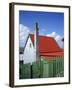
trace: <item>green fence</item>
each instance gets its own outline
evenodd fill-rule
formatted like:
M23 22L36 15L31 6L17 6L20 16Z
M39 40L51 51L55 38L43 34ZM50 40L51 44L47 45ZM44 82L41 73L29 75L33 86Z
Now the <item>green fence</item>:
M45 60L45 59L41 61L37 62L33 62L31 66L29 62L29 64L20 64L20 69L19 67L20 71L19 69L20 77L20 79L35 78L44 78L57 77L63 77L64 75L64 58L63 57L59 57L57 58L53 58L53 60Z
M31 78L31 65L30 64L26 64L22 65L24 64L20 64L19 72L20 76L19 74L20 77L18 78L23 79Z
M40 63L38 62L34 62L32 65L32 78L39 78L40 76Z

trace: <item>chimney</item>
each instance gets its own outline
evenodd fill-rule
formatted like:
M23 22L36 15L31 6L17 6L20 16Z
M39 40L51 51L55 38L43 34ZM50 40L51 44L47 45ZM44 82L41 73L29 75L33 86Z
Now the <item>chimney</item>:
M38 45L39 41L38 38L39 32L38 23L36 21L35 25L35 29L34 40L35 52L36 61L40 60L39 59L39 52Z

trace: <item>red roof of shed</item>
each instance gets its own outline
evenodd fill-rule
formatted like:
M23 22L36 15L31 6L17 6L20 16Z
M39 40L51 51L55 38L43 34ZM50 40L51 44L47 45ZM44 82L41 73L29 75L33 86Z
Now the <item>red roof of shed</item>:
M52 56L54 55L57 56L55 55L59 56L63 56L63 49L59 47L59 46L55 40L54 38L46 36L38 36L39 44L38 44L40 56L41 54L41 56L48 55L46 56L51 55L49 56L53 55ZM31 39L34 45L34 35L32 34L30 34Z

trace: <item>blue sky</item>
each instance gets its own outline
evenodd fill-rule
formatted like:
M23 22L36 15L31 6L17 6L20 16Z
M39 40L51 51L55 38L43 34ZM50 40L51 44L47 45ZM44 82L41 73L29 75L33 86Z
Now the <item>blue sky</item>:
M28 36L26 34L35 32L34 31L36 21L37 23L38 21L39 29L39 33L40 35L51 36L55 38L56 39L57 38L58 39L59 38L60 39L64 37L64 13L50 12L44 12L30 11L20 11L19 14L19 20L20 30L21 28L20 33L21 33L20 38L20 46L23 46L25 42L25 39L27 38L24 38ZM61 43L59 42L61 41L57 40L58 43Z

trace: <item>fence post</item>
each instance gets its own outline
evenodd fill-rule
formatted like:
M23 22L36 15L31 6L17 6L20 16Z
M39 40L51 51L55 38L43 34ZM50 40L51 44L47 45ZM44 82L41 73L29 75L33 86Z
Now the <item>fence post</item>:
M30 68L31 70L31 79L32 77L32 64Z

